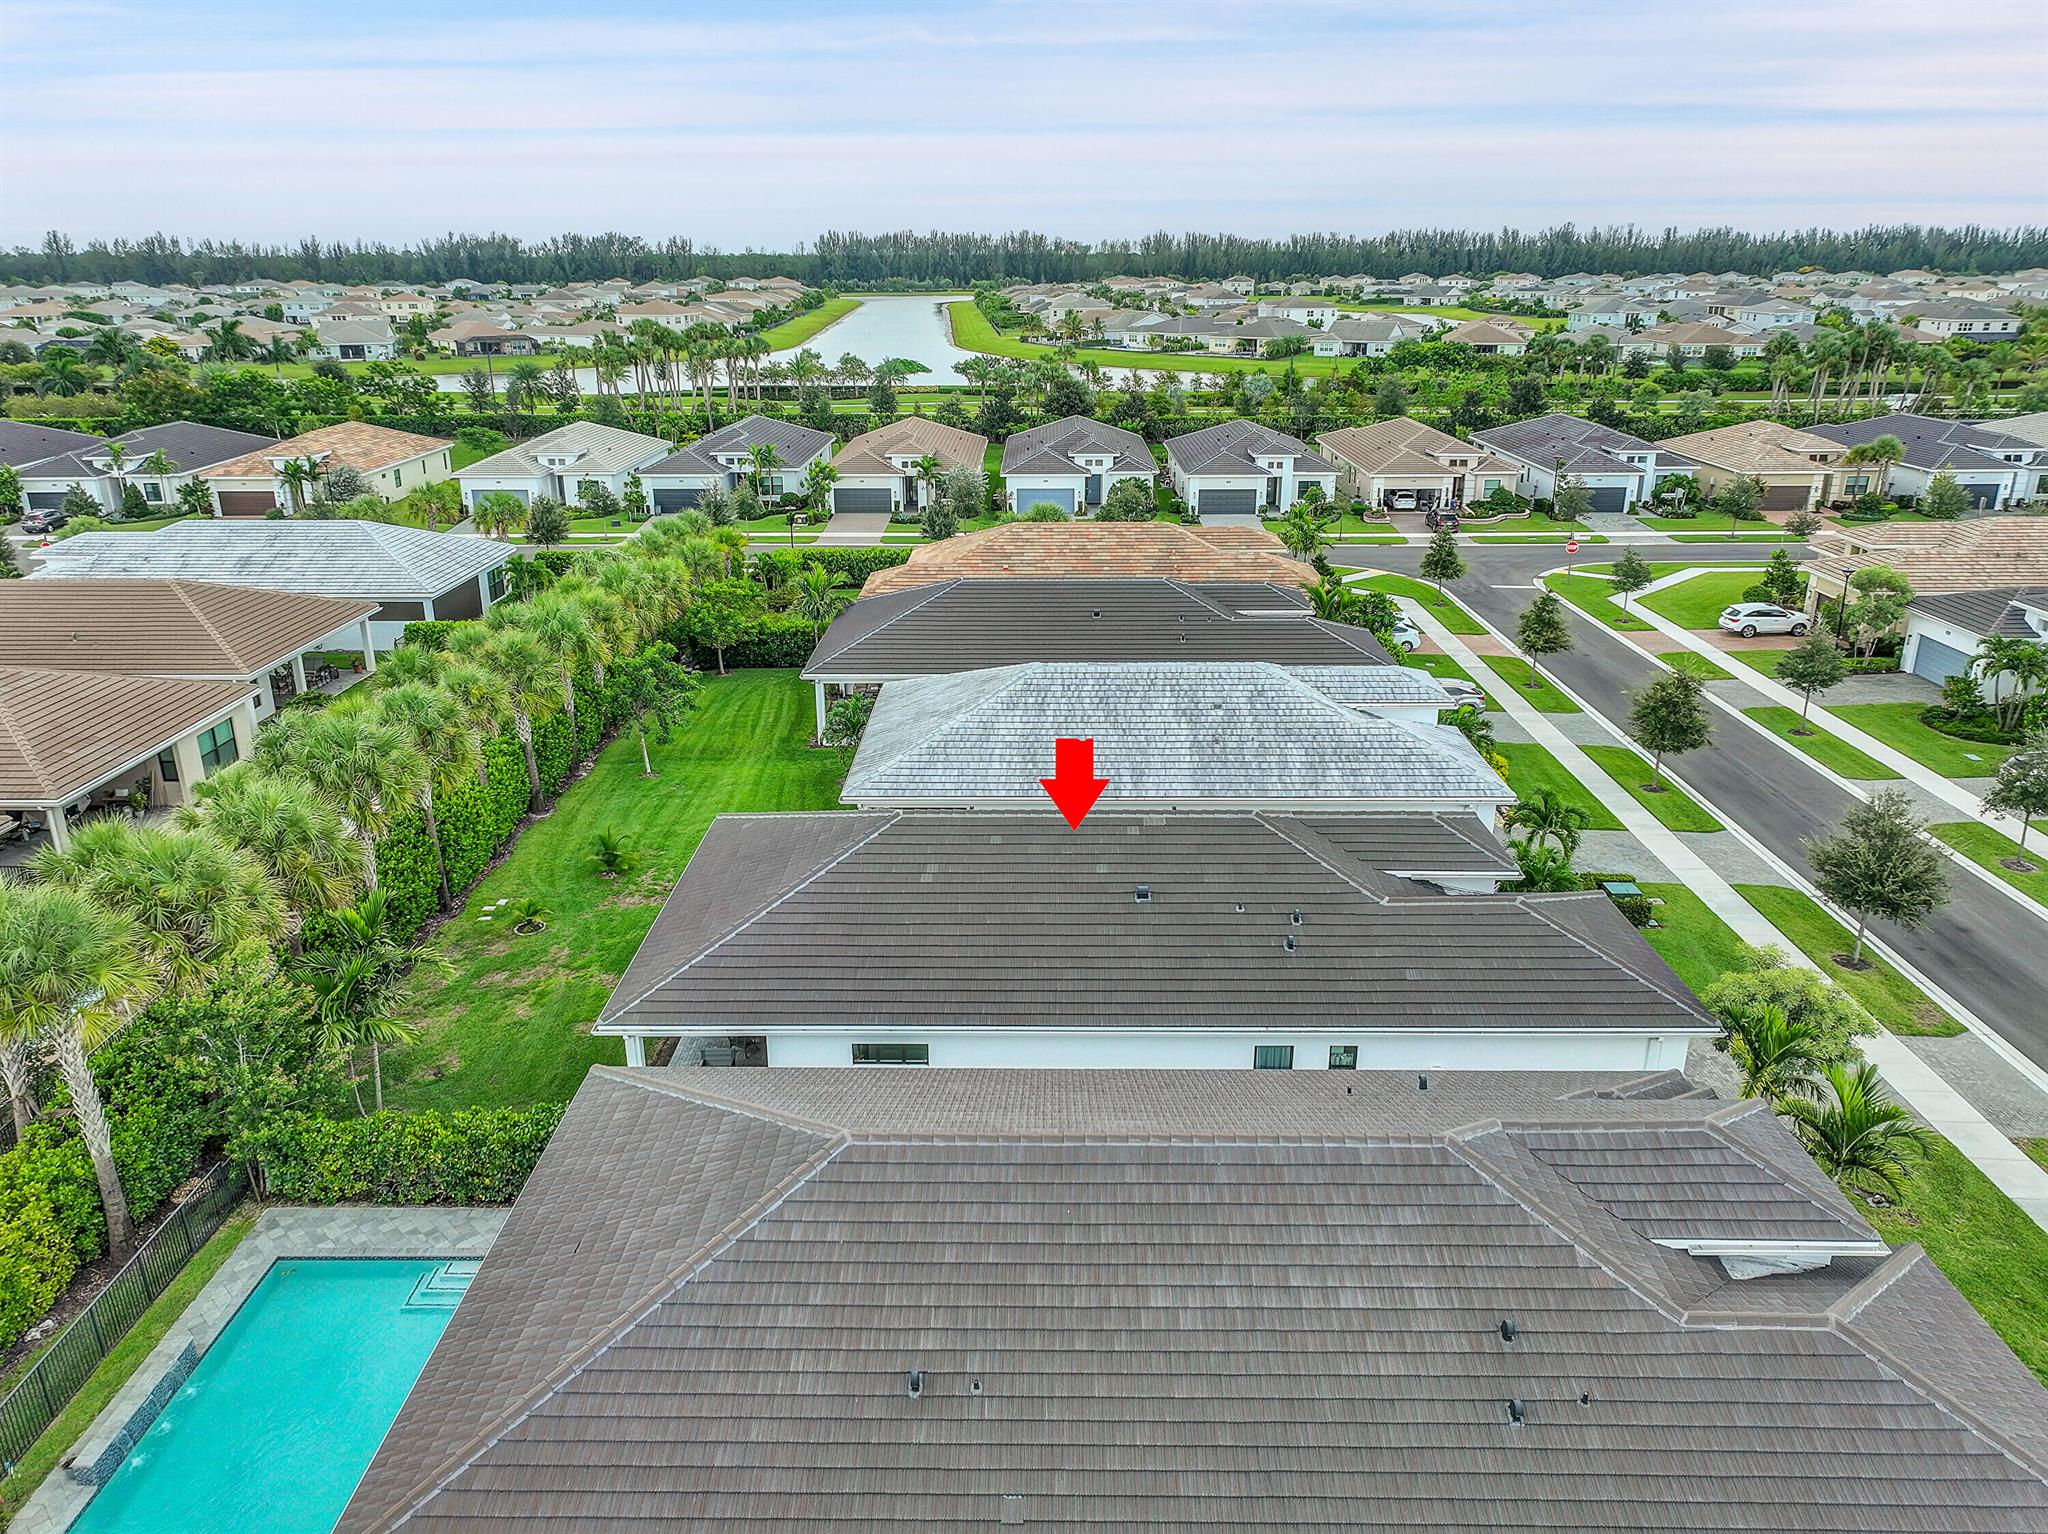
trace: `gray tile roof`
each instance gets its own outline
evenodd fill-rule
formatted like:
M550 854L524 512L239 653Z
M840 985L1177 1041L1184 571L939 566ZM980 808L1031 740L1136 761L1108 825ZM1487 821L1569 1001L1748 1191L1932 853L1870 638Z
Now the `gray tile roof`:
M13 421L0 420L0 463L19 468L40 460L90 447L104 440L90 434Z
M1562 457L1568 472L1603 473L1642 473L1644 467L1629 464L1617 456L1624 453L1653 454L1656 464L1695 466L1693 460L1674 450L1578 417L1555 413L1473 433L1474 441L1549 470Z
M201 469L274 445L275 438L193 422L180 421L133 431L104 441L96 439L76 451L21 467L24 478L94 479L104 472L84 460L103 456L107 448L117 443L127 451L125 474L137 475L144 460L161 451L178 473Z
M2048 612L2048 586L2025 586L1968 590L1915 596L1908 604L1908 610L1972 632L1982 637L1994 636L2037 640L2042 636L2028 622L2021 609L2023 605Z
M1435 1074L1430 1085L1367 1072L642 1071L593 1070L343 1515L337 1534L599 1534L980 1529L1394 1531L2018 1533L2048 1526L2048 1417L2040 1388L1916 1247L1737 1284L1713 1261L1664 1248L1534 1154L1531 1139L1601 1155L1618 1189L1632 1160L1652 1190L1680 1187L1687 1228L1728 1208L1741 1228L1774 1239L1857 1218L1832 1191L1807 1194L1796 1141L1761 1108L1655 1096L1656 1086Z
M886 683L845 783L843 799L861 806L1041 804L1039 780L1053 772L1053 741L1064 736L1094 740L1096 777L1109 780L1102 802L1268 806L1330 801L1335 808L1411 807L1421 803L1513 802L1515 795L1458 732L1360 713L1278 666L1255 662L1036 662Z
M635 468L654 454L663 453L668 446L666 439L581 420L544 433L456 471L457 479L508 478L561 474L568 477L612 474ZM576 463L560 470L544 467L538 460L543 453L581 453Z
M821 452L829 452L837 442L831 434L796 423L751 414L708 435L639 472L645 476L721 476L730 471L714 455L720 452L743 453L755 444L773 445L784 468L802 465Z
M1148 445L1139 434L1082 416L1071 416L1009 436L1004 447L1001 472L1005 475L1051 475L1088 473L1074 461L1077 455L1108 455L1112 460L1109 472L1139 472L1156 475L1158 466Z
M1314 619L1300 591L1273 584L1202 585L1155 578L956 579L861 599L840 614L820 638L803 675L834 680L942 674L1032 661L1265 660L1292 666L1393 665L1385 649L1365 629Z
M1368 838L1376 816L1096 812L1073 831L1048 804L1038 813L907 812L721 816L712 825L600 1017L599 1024L694 1033L740 1032L765 1026L888 1021L892 1026L1111 1027L1353 1026L1376 1030L1452 1029L1715 1031L1716 1024L1605 896L1439 895L1390 874L1400 867L1323 834Z
M1297 472L1334 474L1336 469L1303 442L1255 421L1232 420L1166 440L1165 447L1169 461L1189 474L1248 475L1264 473L1255 460L1257 455L1290 457Z
M1888 434L1897 438L1906 451L1905 464L1924 470L1992 470L2009 473L2018 466L1997 456L1998 451L2022 452L2028 462L2048 455L2042 446L1983 425L1898 413L1848 423L1815 425L1809 429L1813 434L1850 447L1866 444Z
M336 597L420 600L435 597L516 557L516 546L479 537L352 520L221 520L198 518L178 522L152 533L118 532L84 533L51 545L32 579L159 577Z

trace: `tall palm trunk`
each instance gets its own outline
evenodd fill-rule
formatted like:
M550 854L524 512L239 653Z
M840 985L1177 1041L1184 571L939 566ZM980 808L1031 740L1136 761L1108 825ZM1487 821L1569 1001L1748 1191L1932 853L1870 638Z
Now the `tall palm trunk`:
M374 838L366 835L361 838L361 857L365 889L374 890L378 887L376 863L376 843Z
M433 849L437 873L439 909L445 911L452 907L452 891L447 869L446 859L434 806L431 787L427 787L420 793L420 804L425 829Z
M15 1136L19 1140L39 1112L33 1097L33 1062L28 1041L17 1038L0 1039L0 1077L7 1091Z
M75 1026L65 1026L51 1034L51 1046L63 1078L70 1090L75 1117L94 1172L107 1225L109 1256L123 1257L132 1245L134 1233L125 1193L113 1160L110 1130L99 1091L90 1069L83 1037Z
M374 1110L380 1113L384 1110L384 1097L382 1087L381 1064L381 1046L379 1041L372 1037L371 1044L373 1087Z
M521 744L529 785L529 813L539 813L543 800L541 783L533 741L533 725L530 716L522 710L515 710L514 715L515 732Z

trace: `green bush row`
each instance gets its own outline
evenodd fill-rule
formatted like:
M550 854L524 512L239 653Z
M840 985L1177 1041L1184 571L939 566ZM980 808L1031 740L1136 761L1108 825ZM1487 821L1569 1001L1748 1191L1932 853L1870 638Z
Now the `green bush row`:
M310 1115L280 1119L257 1132L257 1154L270 1195L288 1201L317 1204L364 1200L382 1204L497 1204L510 1202L523 1186L561 1117L564 1104L519 1109L473 1109L447 1113L381 1113L358 1119L333 1119Z

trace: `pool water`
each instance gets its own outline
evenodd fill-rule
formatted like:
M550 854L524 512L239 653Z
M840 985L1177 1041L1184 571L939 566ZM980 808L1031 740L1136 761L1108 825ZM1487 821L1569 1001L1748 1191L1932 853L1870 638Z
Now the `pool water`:
M280 1261L261 1281L179 1391L72 1527L78 1534L328 1534L442 1333L475 1265L467 1262L325 1259Z

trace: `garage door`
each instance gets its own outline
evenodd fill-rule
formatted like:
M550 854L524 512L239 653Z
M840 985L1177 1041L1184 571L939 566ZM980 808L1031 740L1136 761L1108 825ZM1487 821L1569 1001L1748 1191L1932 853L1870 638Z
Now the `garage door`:
M1994 506L1998 501L2003 485L1995 483L1965 483L1959 487L1969 497L1972 507L1981 509Z
M833 491L833 508L835 513L873 513L890 514L893 506L893 495L889 487L877 488L838 488Z
M657 488L651 492L651 508L658 513L671 513L696 506L704 492L701 488Z
M1767 511L1795 511L1807 507L1811 494L1811 487L1794 485L1767 485L1760 501L1760 508Z
M1203 490L1199 492L1198 509L1202 515L1254 515L1257 510L1257 491L1250 489L1235 490Z
M1592 509L1595 513L1617 514L1626 513L1629 500L1629 489L1624 486L1607 487L1587 487Z
M1020 489L1015 492L1016 511L1020 515L1026 514L1034 507L1040 505L1050 506L1065 514L1072 515L1075 509L1075 493L1071 488L1059 489Z
M1911 672L1933 682L1941 683L1966 671L1972 659L1971 654L1933 640L1923 635L1916 646Z
M27 508L33 510L52 510L61 508L67 498L67 492L31 492L26 495Z
M218 494L221 515L229 517L265 517L278 505L275 496L268 491L223 491Z

